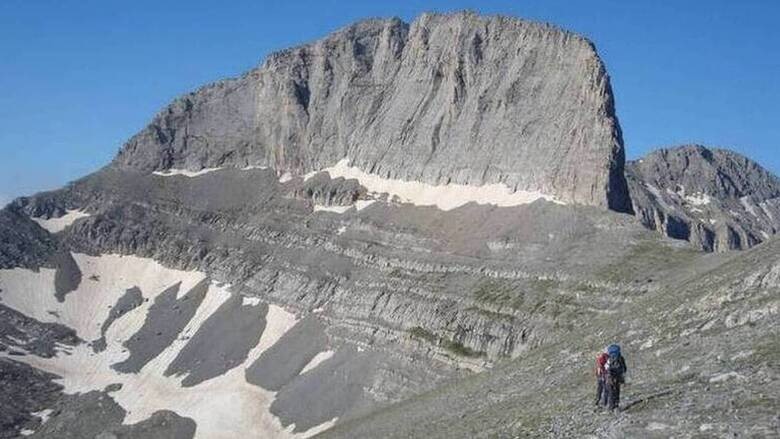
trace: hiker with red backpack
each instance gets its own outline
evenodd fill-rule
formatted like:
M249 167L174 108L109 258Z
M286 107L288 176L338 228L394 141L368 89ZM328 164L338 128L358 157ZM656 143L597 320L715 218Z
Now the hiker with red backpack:
M607 354L608 356L603 368L605 381L606 404L608 409L614 411L619 410L620 390L621 385L625 382L625 375L627 371L626 363L621 353L620 347L615 343L607 348Z
M607 404L606 385L605 383L606 379L606 372L604 368L609 356L605 351L600 353L596 360L596 366L595 370L597 381L597 397L595 402L597 406L604 406Z

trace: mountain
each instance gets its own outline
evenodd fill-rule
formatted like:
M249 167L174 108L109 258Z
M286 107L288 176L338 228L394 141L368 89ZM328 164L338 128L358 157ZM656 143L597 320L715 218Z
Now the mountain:
M176 100L123 147L113 164L146 172L173 169L196 171L206 168L264 166L280 174L301 175L326 168L345 158L351 166L382 177L433 184L506 185L510 191L538 192L562 201L608 207L622 212L630 209L623 172L624 152L609 77L592 44L583 38L550 26L500 16L484 17L469 13L441 15L424 14L408 25L397 19L364 21L347 27L313 43L271 54L262 66L234 79L218 82Z
M505 17L424 14L408 26L398 20L369 20L352 25L317 42L271 55L262 66L239 78L208 86L175 101L121 149L113 163L60 189L17 199L0 211L0 415L0 437L274 437L566 437L768 436L777 430L779 243L773 238L745 252L708 253L649 229L627 211L644 215L641 193L632 204L624 174L623 145L605 70L589 41L553 27ZM631 373L619 415L593 411L593 359L610 342L622 343ZM765 186L757 170L739 188ZM718 192L682 182L714 198ZM672 184L658 177L657 188Z
M625 168L634 209L641 222L646 226L672 238L687 240L697 247L709 251L723 251L749 248L767 240L780 230L780 179L748 158L727 150L711 149L698 145L690 145L655 151L640 160L629 162Z

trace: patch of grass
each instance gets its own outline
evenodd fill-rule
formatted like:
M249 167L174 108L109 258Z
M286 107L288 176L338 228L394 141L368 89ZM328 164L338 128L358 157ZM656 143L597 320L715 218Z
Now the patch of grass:
M473 294L476 301L483 303L499 306L508 306L514 309L518 309L522 307L524 303L523 293L515 290L512 286L492 280L482 281Z
M742 410L753 409L760 409L764 408L770 410L774 410L780 400L777 398L773 398L770 396L758 396L756 395L747 399L737 398L734 402L734 408Z
M486 353L482 351L476 351L465 346L461 343L453 340L443 339L441 343L442 347L443 347L450 352L460 356L474 358L478 357L482 357L486 355Z
M509 320L513 319L513 316L506 314L489 310L487 310L477 307L472 307L465 308L464 312L465 311L470 312L475 312L493 320Z
M473 358L486 356L486 353L482 351L476 351L465 346L461 343L453 340L438 337L437 335L430 331L418 326L415 326L409 330L410 335L415 338L441 347L453 354L460 356Z
M530 289L538 294L549 294L555 287L559 286L559 282L555 280L549 279L541 279L535 278L530 281Z
M646 240L638 243L616 263L605 267L597 272L597 276L608 282L625 282L636 278L638 273L654 273L658 276L667 271L676 271L681 266L687 265L693 259L699 256L699 253L691 248L674 248L653 240ZM656 279L649 278L645 280L656 280Z
M751 360L759 363L776 364L780 361L780 338L779 338L771 334L758 340L754 344L754 351L752 355L753 359Z
M435 334L419 326L416 326L409 330L410 335L415 338L426 341L433 344L437 342L438 338Z

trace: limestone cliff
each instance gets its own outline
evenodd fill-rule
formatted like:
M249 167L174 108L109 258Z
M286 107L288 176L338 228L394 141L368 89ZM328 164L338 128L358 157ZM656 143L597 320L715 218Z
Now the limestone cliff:
M390 178L437 184L455 183L473 185L504 183L512 190L537 191L567 202L608 207L622 212L630 209L623 170L624 150L608 75L592 44L586 39L554 27L513 18L460 13L447 15L425 14L408 24L396 19L361 21L312 43L271 54L263 65L235 79L220 81L175 100L122 148L114 164L149 172L174 168L196 170L214 167L266 166L296 175L320 169L346 158L364 171Z

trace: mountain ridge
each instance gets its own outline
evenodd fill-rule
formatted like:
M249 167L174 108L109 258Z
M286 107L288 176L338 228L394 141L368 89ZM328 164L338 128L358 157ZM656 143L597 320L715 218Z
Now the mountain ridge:
M626 174L632 196L633 208L642 224L667 236L690 241L692 245L707 251L721 251L746 249L766 240L780 230L780 178L745 156L730 150L693 144L653 151L643 158L627 162Z

